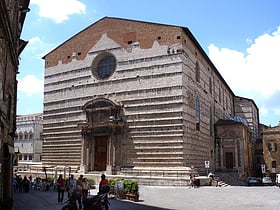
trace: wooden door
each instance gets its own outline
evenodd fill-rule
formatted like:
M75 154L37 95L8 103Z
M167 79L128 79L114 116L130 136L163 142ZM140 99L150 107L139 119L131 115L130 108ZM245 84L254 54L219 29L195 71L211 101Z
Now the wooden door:
M96 136L95 139L95 146L94 163L94 170L97 171L104 171L106 170L107 158L107 148L108 136Z
M227 170L228 169L232 169L233 167L233 153L231 152L227 152L225 153L226 165Z

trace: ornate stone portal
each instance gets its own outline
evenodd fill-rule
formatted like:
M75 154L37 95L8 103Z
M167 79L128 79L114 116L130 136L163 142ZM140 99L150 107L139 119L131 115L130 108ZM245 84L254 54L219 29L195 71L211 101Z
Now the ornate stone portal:
M250 175L253 163L250 151L250 145L248 137L249 137L249 132L248 128L244 124L236 122L232 120L221 120L216 123L216 137L215 142L216 166L216 170L224 172L231 172L238 173L241 175Z
M82 134L83 138L82 143L82 151L81 166L80 168L82 172L97 171L106 171L108 175L114 173L115 170L119 170L120 166L120 159L121 155L120 153L121 137L123 134L125 124L123 118L121 114L121 106L116 105L112 101L105 99L98 99L88 103L84 106L84 110L86 113L86 122L82 126Z

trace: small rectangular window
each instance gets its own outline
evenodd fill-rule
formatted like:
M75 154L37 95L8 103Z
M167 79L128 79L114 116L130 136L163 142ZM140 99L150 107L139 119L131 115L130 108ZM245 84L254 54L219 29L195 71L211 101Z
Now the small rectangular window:
M276 168L276 161L275 161L270 162L272 163L272 168Z
M270 143L267 143L267 147L270 152L274 152L277 151L277 144L274 142Z

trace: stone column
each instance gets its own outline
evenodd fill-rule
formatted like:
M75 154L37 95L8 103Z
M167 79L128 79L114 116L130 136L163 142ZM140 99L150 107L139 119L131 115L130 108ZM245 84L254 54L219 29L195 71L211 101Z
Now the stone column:
M235 167L237 170L239 166L238 165L239 160L238 151L238 139L235 138L234 141L235 145L234 143L235 147Z
M221 165L221 169L224 169L224 165L223 156L224 150L223 149L224 141L221 137L220 142L220 157Z
M239 145L240 149L239 147L240 151L240 155L241 169L242 173L246 172L245 171L245 167L244 163L245 165L245 161L244 154L245 154L244 147L245 139L239 139L240 143Z
M113 131L112 133L109 137L108 142L108 146L107 153L108 151L107 160L108 162L107 163L106 170L107 174L112 174L112 139Z
M220 167L219 165L219 161L220 157L219 159L220 153L219 147L220 141L218 145L218 143L216 140L215 151L215 160L216 158L215 163L215 167L216 169Z
M86 161L85 155L86 153L85 142L87 138L87 135L86 134L82 134L81 143L81 158L80 169L80 173L86 173L86 164L85 159Z

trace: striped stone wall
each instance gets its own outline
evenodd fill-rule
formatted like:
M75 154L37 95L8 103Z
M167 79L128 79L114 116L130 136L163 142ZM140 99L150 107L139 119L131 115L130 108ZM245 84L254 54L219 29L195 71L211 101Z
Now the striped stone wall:
M213 65L188 31L179 27L119 19L104 18L62 44L44 57L46 62L45 77L44 106L44 140L42 162L47 165L69 165L78 168L81 160L81 144L82 138L80 124L87 120L82 108L87 102L100 98L105 98L122 107L126 120L126 129L121 139L121 165L140 167L181 167L193 165L203 169L204 160L213 160L214 138L214 124L217 119L233 114L233 94ZM91 66L95 58L102 52L109 52L114 55L117 61L117 69L109 79L99 80L93 76ZM198 130L196 123L196 100L199 100L200 121ZM199 80L197 80L197 71L199 71Z

